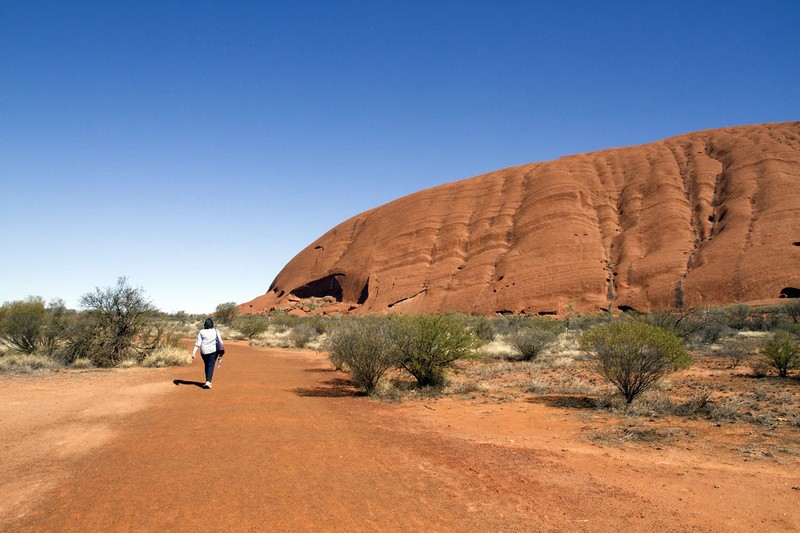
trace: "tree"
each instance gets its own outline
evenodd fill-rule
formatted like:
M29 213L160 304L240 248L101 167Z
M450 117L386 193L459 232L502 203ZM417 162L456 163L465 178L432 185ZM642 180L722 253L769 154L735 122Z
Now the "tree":
M214 316L220 324L226 325L230 326L238 315L240 310L235 302L228 302L217 305Z
M761 350L765 357L768 365L774 367L778 372L780 377L786 377L789 370L800 367L800 343L791 333L784 331L778 331L762 346Z
M681 368L686 368L691 362L691 358L677 335L658 327L630 320L626 320L593 327L581 336L580 343L582 348L595 356L598 370L602 375L618 388L629 404L641 393L650 388L655 382L668 373Z
M30 297L23 301L14 301L5 303L0 310L0 337L22 352L27 353L34 353L41 343L42 333L47 322L47 314L43 299L38 297Z
M324 349L329 352L329 357L336 368L345 370L349 373L354 384L363 389L369 395L373 394L382 376L391 368L397 365L398 353L394 324L385 318L372 316L358 319L343 319L333 328L325 341Z
M445 372L457 360L472 355L480 343L473 332L462 323L454 318L446 315L423 314L399 317L396 321L398 328L398 345L400 352L399 365L416 378L419 386L439 386L445 383Z
M129 356L141 360L157 346L161 331L151 332L149 318L155 313L155 307L146 298L142 289L131 287L125 277L119 277L115 287L109 287L104 289L96 288L95 292L82 295L81 306L86 309L86 319L81 326L81 339L75 339L95 362L100 366L113 366ZM86 334L92 337L85 338Z

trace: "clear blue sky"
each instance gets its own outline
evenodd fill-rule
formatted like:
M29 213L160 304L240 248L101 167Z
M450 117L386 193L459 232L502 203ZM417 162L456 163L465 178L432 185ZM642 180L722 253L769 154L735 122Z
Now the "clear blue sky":
M548 2L496 1L367 1L277 2L0 0L0 302L36 295L78 306L80 295L126 277L164 311L208 312L224 301L242 302L264 293L278 272L294 255L333 226L358 213L421 189L514 165L547 160L569 154L648 142L700 129L800 119L800 5L799 1Z

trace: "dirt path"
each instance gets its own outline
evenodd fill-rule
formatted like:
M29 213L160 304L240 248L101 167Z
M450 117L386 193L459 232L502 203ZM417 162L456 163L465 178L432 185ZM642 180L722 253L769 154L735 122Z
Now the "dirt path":
M19 531L152 531L156 530L269 531L732 531L797 531L800 526L800 494L797 464L745 463L699 450L602 448L581 437L581 422L570 412L531 402L479 405L459 400L389 404L354 396L346 381L315 353L255 349L233 344L210 392L191 384L173 385L173 380L200 381L201 365L176 369L67 373L46 377L0 377L0 529Z

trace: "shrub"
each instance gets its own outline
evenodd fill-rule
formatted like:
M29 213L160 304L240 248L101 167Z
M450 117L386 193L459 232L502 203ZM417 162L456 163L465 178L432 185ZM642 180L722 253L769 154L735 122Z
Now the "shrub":
M698 312L697 317L700 323L698 327L691 336L692 341L707 345L717 342L725 335L732 331L728 326L724 316L720 313L713 310L705 310Z
M569 330L586 331L592 327L610 322L612 320L612 316L608 313L599 313L597 314L571 315L567 321L567 326Z
M582 335L580 341L581 347L595 356L599 372L621 392L629 405L640 393L648 389L663 376L676 369L688 367L691 360L680 339L673 333L651 325L633 321L623 321L593 327Z
M553 332L536 328L523 328L510 335L506 340L517 350L523 361L530 361L535 359L550 345L557 339L557 335Z
M792 301L783 305L783 310L786 315L791 322L795 324L800 324L800 299L796 299Z
M251 339L265 332L269 327L269 319L261 315L249 314L234 318L232 328L241 333L246 339Z
M751 309L747 304L737 304L725 309L725 317L730 328L740 330L746 329L750 321Z
M98 288L92 293L85 294L81 299L81 305L88 310L81 315L69 333L69 338L65 351L65 360L70 362L80 357L90 357L95 365L103 367L113 366L127 359L141 360L159 345L163 331L160 326L154 327L150 319L154 314L155 308L145 297L142 289L130 287L125 277L119 277L116 286L103 289Z
M738 365L742 362L752 353L756 350L756 346L751 340L745 339L730 339L723 343L720 353L723 356L730 359L732 368L736 369Z
M647 314L641 313L634 316L635 320L658 327L674 333L685 342L693 341L703 344L711 344L718 341L728 328L724 316L719 313L708 310L704 311L683 311L679 312L659 311Z
M473 332L460 322L449 316L423 314L398 317L395 321L398 327L398 345L400 352L400 366L416 378L419 386L442 386L445 381L445 372L456 360L473 355L474 351L479 346L479 341Z
M23 301L14 301L6 303L0 309L0 335L4 340L23 353L32 354L40 345L43 331L47 321L47 313L42 299L37 297L31 297Z
M796 368L800 366L800 342L790 333L783 331L778 331L762 346L761 350L765 357L767 364L777 370L780 377L786 377L789 370Z
M216 310L214 316L220 324L231 326L234 320L239 314L239 308L235 302L225 302L227 303L222 303L216 306Z
M786 321L779 324L778 329L789 332L799 338L800 338L800 324L795 323Z
M484 317L474 317L468 323L478 338L484 341L489 342L493 341L496 335L495 327L491 319Z
M355 385L364 389L369 396L373 394L380 379L389 369L397 365L398 355L394 325L390 320L377 317L367 317L359 319L347 319L340 321L327 337L324 348L329 352L329 358L336 368L347 371Z
M301 323L292 329L289 335L289 339L296 348L303 348L319 335L318 330L310 323Z
M75 312L67 309L63 300L58 299L51 302L46 309L47 313L47 319L41 334L41 350L47 355L51 357L55 355L65 339L70 324L74 317Z

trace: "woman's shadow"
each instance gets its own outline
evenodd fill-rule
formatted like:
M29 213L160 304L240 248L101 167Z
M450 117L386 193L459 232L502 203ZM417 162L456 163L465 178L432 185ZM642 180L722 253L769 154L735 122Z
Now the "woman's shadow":
M173 384L177 386L180 385L192 385L196 386L200 388L204 388L205 383L201 382L184 380L179 379L175 379L174 381L173 379Z

